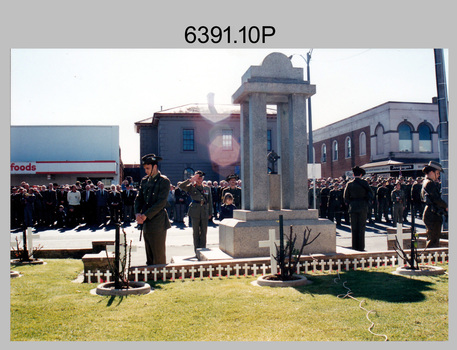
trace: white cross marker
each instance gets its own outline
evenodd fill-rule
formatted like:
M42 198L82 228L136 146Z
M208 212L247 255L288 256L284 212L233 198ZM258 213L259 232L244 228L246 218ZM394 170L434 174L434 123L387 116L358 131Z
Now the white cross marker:
M275 240L275 229L269 229L269 240L267 241L259 241L259 247L269 247L270 251L271 267L271 273L273 274L277 274L278 272L277 263L273 256L276 254L276 245L280 244L279 240Z
M333 267L332 269L334 263L332 259L329 259L328 263L327 263L329 267L329 272L331 273L333 271Z
M379 256L376 258L377 268L381 267L380 266L381 262L382 261L380 257Z
M374 259L370 256L367 261L368 261L369 265L370 270L372 267L372 265L374 261Z
M156 269L158 268L153 268L155 269L151 272L154 276L154 281L157 281L157 274L160 272Z
M110 271L108 269L105 274L104 274L106 278L107 283L108 282L111 282L110 278L112 275Z
M164 267L161 272L163 273L163 278L162 278L164 282L165 282L167 278L167 274L168 270L167 271L166 267Z
M175 277L177 272L179 271L177 270L173 267L170 271L172 275L172 281L175 281Z
M247 263L245 263L243 269L244 267L244 273L247 278L248 274L249 267Z
M222 278L222 273L223 267L219 264L217 268L216 269L218 272L219 278Z
M194 267L193 265L191 269L189 269L189 272L191 272L191 279L194 280L194 275L197 270L194 268Z
M100 270L96 270L98 271L95 273L95 275L97 278L97 283L100 283L101 282L101 278L103 275L103 274Z
M200 279L203 280L204 276L204 274L205 268L201 265L198 270L200 275Z
M26 233L27 247L28 253L31 259L32 257L33 259L33 239L38 238L40 238L40 235L38 234L33 235L32 231L32 227L27 227Z
M188 271L183 267L180 269L181 277L182 281L184 281L185 277L185 273Z
M144 277L144 281L147 281L148 272L149 272L147 268L144 268L143 273Z
M361 261L361 266L363 271L365 269L365 265L366 261L364 257L362 257L360 263Z
M86 274L88 281L88 283L92 283L91 278L93 274L92 275L91 270L88 270L88 272Z
M239 277L239 270L241 269L241 265L240 267L237 263L234 268L234 269L236 273L236 277ZM265 275L265 271L264 269L264 273ZM265 264L264 265L265 267Z
M230 272L232 271L232 267L231 269L230 265L227 265L226 269L227 273L227 278L231 277L230 276Z
M212 272L215 270L212 266L211 264L207 269L207 270L209 273L209 278L212 279L213 275L212 277Z
M139 281L138 276L140 274L140 270L137 268L135 268L135 271L134 269L133 273L135 276L135 282L138 282Z

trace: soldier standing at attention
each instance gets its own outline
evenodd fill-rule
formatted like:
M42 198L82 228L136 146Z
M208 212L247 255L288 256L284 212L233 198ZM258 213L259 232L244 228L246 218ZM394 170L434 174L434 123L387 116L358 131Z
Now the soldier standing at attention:
M365 232L369 202L374 197L367 181L361 178L365 174L365 170L357 166L352 169L355 178L347 183L344 192L344 200L348 203L349 209L352 237L352 249L363 251L365 248Z
M441 229L443 222L443 215L447 215L448 211L448 205L441 197L441 193L439 181L440 176L440 172L444 172L441 165L434 161L430 161L428 165L424 167L422 171L426 175L422 185L421 196L422 200L425 204L425 208L423 214L423 218L426 228L427 240L428 238L427 248L438 247L440 246L439 241L440 241Z
M149 154L142 157L142 162L146 175L140 182L138 193L134 204L137 224L143 225L147 265L166 264L166 235L167 231L171 226L166 209L168 195L170 187L170 180L159 172L157 163L163 159L153 154Z
M237 186L237 182L239 178L236 174L232 174L232 175L227 176L226 181L227 181L229 186L222 191L221 199L222 201L226 193L231 193L234 199L233 205L234 204L235 205L237 209L241 209L241 188Z
M193 177L179 184L179 188L187 192L191 196L192 201L189 207L188 214L192 223L194 246L195 253L198 248L206 248L206 244L208 221L212 216L213 207L211 189L207 186L202 185L205 173L201 171L197 171Z

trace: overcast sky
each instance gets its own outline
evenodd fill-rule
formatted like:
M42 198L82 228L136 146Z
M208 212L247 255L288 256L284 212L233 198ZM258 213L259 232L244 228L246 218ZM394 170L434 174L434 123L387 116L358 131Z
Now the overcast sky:
M215 104L231 104L231 97L241 84L241 77L251 65L259 65L270 52L281 52L288 56L293 55L292 65L304 68L304 76L306 81L306 63L305 58L310 48L296 49L12 49L11 54L11 125L120 125L120 142L123 163L139 163L139 137L134 130L134 123L152 116L154 112L190 103L206 103L208 93L215 93ZM431 102L436 93L435 65L433 49L325 49L315 48L312 52L310 64L311 72L311 83L316 85L316 94L312 98L313 130L371 108L388 101ZM449 68L447 64L448 50L445 51L447 73Z

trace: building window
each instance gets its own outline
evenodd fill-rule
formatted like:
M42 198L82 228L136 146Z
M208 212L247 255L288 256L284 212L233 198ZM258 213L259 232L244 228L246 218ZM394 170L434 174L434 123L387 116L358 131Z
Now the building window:
M183 132L183 151L193 151L195 150L194 145L194 130L192 129L184 129Z
M403 123L399 126L398 130L399 134L399 151L402 152L412 152L412 132L411 128L408 124L404 123Z
M351 158L352 156L352 144L351 139L348 135L345 140L345 157L347 158Z
M268 152L272 151L272 134L271 129L268 129L267 132L267 150Z
M233 130L231 129L226 129L222 130L222 146L223 150L231 151L233 146L232 144L233 136Z
M359 155L366 155L366 136L365 132L361 132L359 138Z
M184 168L183 176L183 180L186 180L192 177L195 173L194 169L190 168L186 168L185 170Z
M327 158L327 153L326 144L322 144L321 151L321 162L324 163L326 162Z
M384 129L382 125L378 125L375 132L376 136L376 154L378 155L382 155L384 152L384 141L383 139Z
M425 124L421 124L418 129L419 135L419 152L432 152L432 137L430 127Z
M338 159L338 142L335 140L334 139L332 146L332 159L333 161L337 161Z

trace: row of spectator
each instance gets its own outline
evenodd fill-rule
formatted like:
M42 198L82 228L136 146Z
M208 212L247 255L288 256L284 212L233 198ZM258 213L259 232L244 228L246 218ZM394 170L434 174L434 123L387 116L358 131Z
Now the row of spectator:
M371 223L376 222L382 222L383 217L386 223L391 223L394 225L398 222L407 222L407 218L411 211L414 216L422 217L424 208L424 204L421 200L421 191L423 178L419 177L415 179L413 178L395 177L385 178L374 176L365 177L373 193L373 200L369 205L368 221ZM309 181L309 207L314 208L314 192L316 193L316 207L319 211L319 216L334 221L339 225L344 217L345 224L349 224L348 208L343 199L343 193L348 179L341 178L316 179L316 190L314 191L312 180Z
M119 222L128 223L135 221L134 203L138 191L125 179L121 185L112 185L107 188L100 180L96 185L89 179L84 183L77 182L71 185L59 185L53 182L47 185L30 185L23 181L20 186L11 187L11 228L38 227L44 228L55 227L75 227L80 224L86 224L92 226L103 226ZM183 223L191 200L187 193L172 185L170 189L168 200L168 210L170 218L176 223ZM229 187L228 181L223 180L220 185L216 182L207 181L205 185L211 188L213 199L214 218L218 218L221 208L222 193L224 188Z

